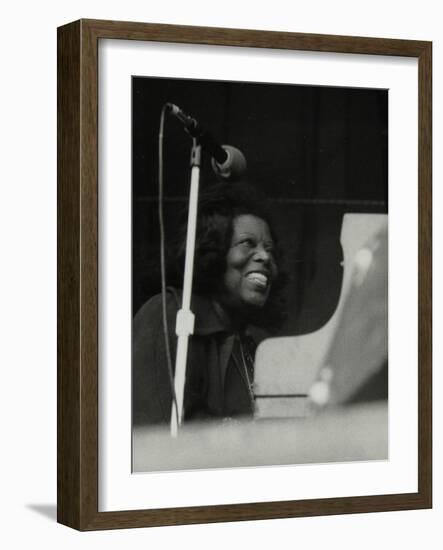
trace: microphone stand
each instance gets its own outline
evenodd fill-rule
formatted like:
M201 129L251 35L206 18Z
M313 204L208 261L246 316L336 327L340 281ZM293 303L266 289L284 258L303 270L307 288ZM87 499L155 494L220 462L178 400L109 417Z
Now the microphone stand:
M194 333L194 315L190 308L191 302L196 232L197 213L201 158L201 146L194 136L191 154L191 177L188 218L186 244L185 265L183 288L182 308L178 311L176 320L177 348L174 381L177 409L174 400L172 404L170 428L172 438L176 437L183 418L183 408L186 368L189 336Z

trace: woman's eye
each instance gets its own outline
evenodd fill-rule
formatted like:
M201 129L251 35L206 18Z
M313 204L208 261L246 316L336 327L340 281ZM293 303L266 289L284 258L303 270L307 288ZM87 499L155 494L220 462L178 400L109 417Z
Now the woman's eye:
M246 246L250 248L252 248L255 246L255 242L252 239L248 238L247 239L243 239L239 244Z

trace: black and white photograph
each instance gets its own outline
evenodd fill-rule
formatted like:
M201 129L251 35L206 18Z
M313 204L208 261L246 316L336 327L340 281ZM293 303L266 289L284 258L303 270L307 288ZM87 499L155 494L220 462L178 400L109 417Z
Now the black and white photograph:
M150 77L132 75L132 471L140 472L388 460L388 188L388 89Z
M2 412L3 548L29 548L42 543L46 550L148 548L269 550L284 544L346 550L435 548L441 538L443 492L438 465L443 461L441 338L442 320L442 155L441 107L443 42L436 1L355 3L349 0L263 3L226 0L219 5L205 1L121 2L7 3L2 39L2 236Z

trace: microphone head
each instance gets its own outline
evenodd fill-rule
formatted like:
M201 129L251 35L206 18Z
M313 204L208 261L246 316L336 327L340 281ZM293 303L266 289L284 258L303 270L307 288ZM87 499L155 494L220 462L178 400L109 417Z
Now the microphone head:
M242 152L235 147L228 145L222 145L222 148L226 151L227 156L226 160L221 164L217 162L213 157L212 160L212 167L218 179L222 181L236 181L242 178L246 172L247 168L247 162Z

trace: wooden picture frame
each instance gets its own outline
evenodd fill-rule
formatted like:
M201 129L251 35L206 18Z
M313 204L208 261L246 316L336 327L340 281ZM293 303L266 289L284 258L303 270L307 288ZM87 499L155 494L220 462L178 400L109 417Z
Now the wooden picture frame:
M432 374L431 368L432 264L431 174L432 164L432 46L430 42L402 40L195 27L95 20L80 20L58 28L58 433L58 522L80 530L91 530L309 516L427 508L432 507ZM418 58L419 113L418 136L419 289L418 420L418 492L411 493L285 501L105 512L98 512L98 184L98 43L100 39L131 40L293 50Z

